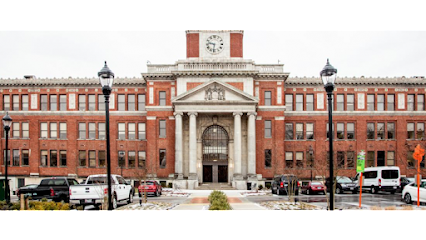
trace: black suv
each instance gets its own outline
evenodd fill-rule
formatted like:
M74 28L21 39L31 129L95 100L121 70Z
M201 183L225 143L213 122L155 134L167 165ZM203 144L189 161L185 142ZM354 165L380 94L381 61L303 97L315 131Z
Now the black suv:
M295 195L299 195L299 180L295 175L289 174L285 174L275 177L271 187L272 189L272 194L283 195L281 194L285 194L289 195L289 190L293 190L290 193L292 193Z

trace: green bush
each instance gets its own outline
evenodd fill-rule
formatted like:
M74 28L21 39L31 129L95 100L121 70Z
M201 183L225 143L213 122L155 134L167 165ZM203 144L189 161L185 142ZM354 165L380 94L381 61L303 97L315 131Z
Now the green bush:
M271 188L271 183L270 182L266 182L265 185L266 188L269 189Z
M4 199L4 201L0 201L0 210L20 210L20 203L18 202L12 203L11 201L8 205Z
M173 183L169 183L168 186L168 188L173 188Z
M215 190L209 195L208 199L210 203L210 207L209 210L231 210L231 208L228 202L226 194L223 193L225 192Z
M261 185L259 185L258 189L261 190L263 189L263 186Z

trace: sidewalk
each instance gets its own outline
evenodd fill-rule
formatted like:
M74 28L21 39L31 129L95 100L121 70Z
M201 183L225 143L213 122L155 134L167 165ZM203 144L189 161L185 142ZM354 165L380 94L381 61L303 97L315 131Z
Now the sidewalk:
M209 204L208 199L207 199L210 194L213 190L186 190L184 191L192 194L187 198L189 199L171 210L208 210ZM245 197L241 196L240 192L244 192L246 190L222 190L227 195L229 203L234 210L266 210L266 208L260 206L247 200Z

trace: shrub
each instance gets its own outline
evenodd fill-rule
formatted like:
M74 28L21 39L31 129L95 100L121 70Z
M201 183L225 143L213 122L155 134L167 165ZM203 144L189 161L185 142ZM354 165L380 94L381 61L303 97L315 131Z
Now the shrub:
M226 194L223 193L225 192L215 190L209 195L208 199L210 203L209 211L210 210L231 210L231 208L228 202Z
M270 182L266 182L265 185L266 188L269 189L271 188L271 183Z
M168 188L173 188L173 183L169 182L171 183L168 183Z
M166 182L164 181L160 181L160 184L162 188L165 188L166 186Z
M258 189L261 190L263 189L263 186L261 185L259 185Z
M43 201L43 198L42 201L30 201L29 204L30 209L28 210L70 210L70 205L67 203L61 202L47 201Z

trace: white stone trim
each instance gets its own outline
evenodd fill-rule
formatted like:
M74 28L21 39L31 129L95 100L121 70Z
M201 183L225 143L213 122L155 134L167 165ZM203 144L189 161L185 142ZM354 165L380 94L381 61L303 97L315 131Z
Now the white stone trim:
M258 106L258 111L285 111L286 107L287 106Z
M278 118L276 115L275 120L280 121L286 120L285 119L285 117L279 116Z
M147 116L146 119L149 120L156 120L157 117L155 116Z
M171 106L147 106L145 107L146 111L173 111L173 107Z

